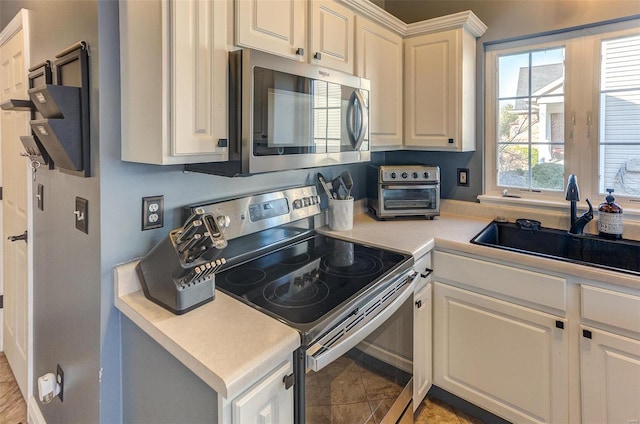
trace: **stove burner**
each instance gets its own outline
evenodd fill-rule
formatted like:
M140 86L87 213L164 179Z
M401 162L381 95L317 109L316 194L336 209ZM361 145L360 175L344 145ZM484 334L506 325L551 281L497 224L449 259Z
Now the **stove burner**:
M229 284L236 285L251 285L256 284L264 280L266 276L266 274L263 270L255 268L239 268L230 272L226 276L226 280Z
M296 265L305 263L310 260L310 256L308 253L304 253L291 257L287 257L280 261L281 264L288 265Z
M360 277L377 274L383 267L382 261L378 258L365 253L357 252L353 255L353 260L345 261L343 254L334 252L330 254L323 256L322 260L323 270L328 274L343 277Z
M324 300L328 296L330 289L324 281L312 277L304 276L285 282L272 282L264 288L263 294L265 299L276 306L292 308L301 308L310 306L318 303Z

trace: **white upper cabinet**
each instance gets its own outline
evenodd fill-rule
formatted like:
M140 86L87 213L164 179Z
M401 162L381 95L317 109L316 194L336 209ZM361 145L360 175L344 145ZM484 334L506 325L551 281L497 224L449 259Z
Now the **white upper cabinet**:
M405 40L404 100L405 106L405 148L427 150L462 151L475 151L476 55L476 38L484 33L486 26L471 12L462 12L457 14L422 22L425 28L416 28L415 33L419 34L429 30L429 25L439 29L422 35L416 35Z
M403 37L385 27L359 16L356 19L356 74L371 81L370 113L370 133L372 150L385 150L401 148L403 143Z
M253 48L298 60L305 60L307 53L307 14L308 6L306 1L294 0L235 0L235 43L240 46Z
M349 8L334 0L235 0L235 44L242 47L253 48L297 60L316 64L353 74L354 70L354 28L355 14Z
M310 28L310 62L352 74L354 73L354 36L355 15L350 9L332 0L310 0L310 8L311 23Z
M129 0L120 3L122 150L122 160L156 164L178 164L227 160L227 66L226 31L227 3L223 1L212 2L193 0L172 1L158 0L144 2Z

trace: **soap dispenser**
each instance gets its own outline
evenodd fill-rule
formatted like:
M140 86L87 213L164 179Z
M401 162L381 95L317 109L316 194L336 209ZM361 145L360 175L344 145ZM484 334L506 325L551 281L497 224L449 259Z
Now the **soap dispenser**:
M615 197L611 194L615 191L612 189L607 189L608 194L606 198L606 202L600 204L598 210L598 222L599 236L612 239L621 239L623 231L623 210L615 201Z

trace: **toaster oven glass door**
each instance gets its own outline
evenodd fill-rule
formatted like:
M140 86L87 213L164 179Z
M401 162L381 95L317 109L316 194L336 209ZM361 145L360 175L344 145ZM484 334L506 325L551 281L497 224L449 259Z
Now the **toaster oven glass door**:
M439 197L439 192L438 185L400 185L384 186L381 187L381 202L384 210L389 211L427 211L439 209L438 201Z

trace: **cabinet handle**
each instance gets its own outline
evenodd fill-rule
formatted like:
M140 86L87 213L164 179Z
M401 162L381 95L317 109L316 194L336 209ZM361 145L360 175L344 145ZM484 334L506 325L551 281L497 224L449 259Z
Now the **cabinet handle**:
M319 60L321 60L321 54L320 52L316 52L314 55L314 59Z
M564 329L564 322L560 321L561 320L556 320L556 325L555 323L556 328L563 329Z
M422 302L423 301L419 300L415 302L415 304L418 309L421 308L422 304Z
M299 56L303 56L304 54L304 49L302 48L298 48L295 53L295 54Z
M426 278L433 273L433 269L427 268L425 268L425 272L420 274L421 278Z
M283 378L283 382L285 385L285 389L287 390L294 386L295 382L295 375L293 372L292 374L284 376Z
M583 337L588 339L592 339L592 332L588 330L584 330L584 328L582 332Z

